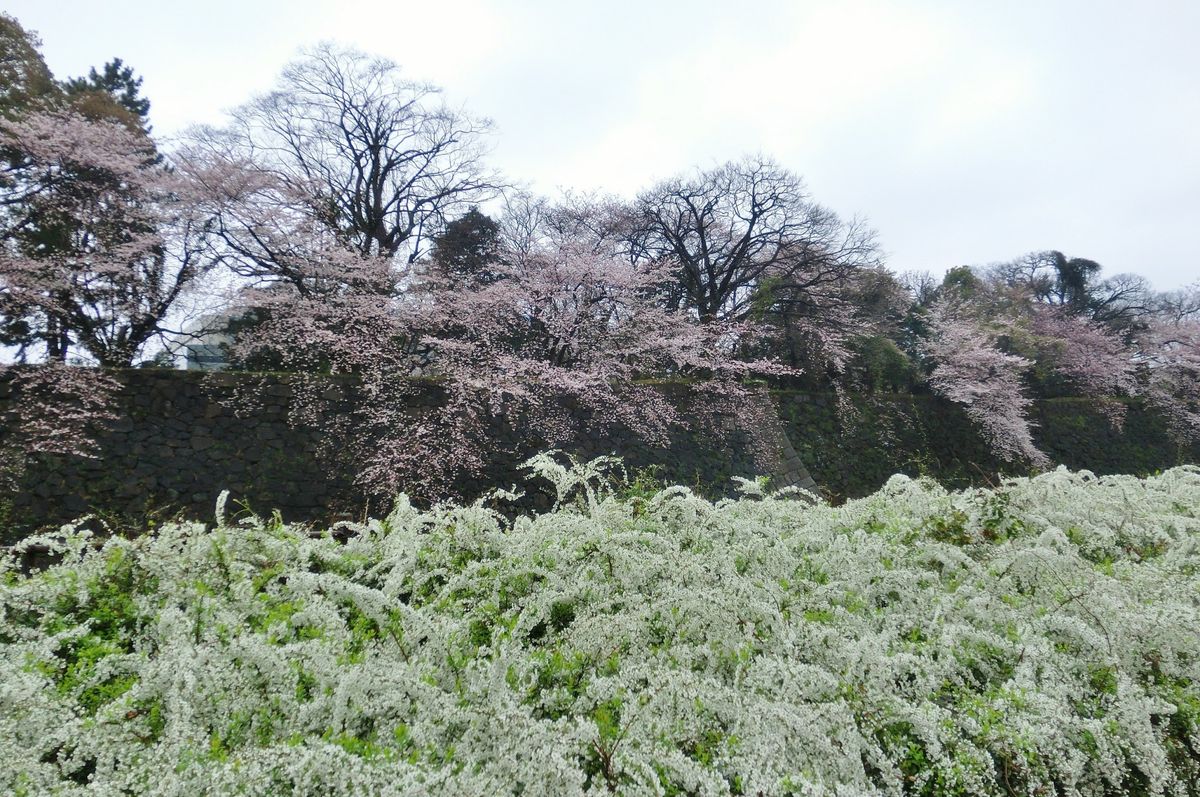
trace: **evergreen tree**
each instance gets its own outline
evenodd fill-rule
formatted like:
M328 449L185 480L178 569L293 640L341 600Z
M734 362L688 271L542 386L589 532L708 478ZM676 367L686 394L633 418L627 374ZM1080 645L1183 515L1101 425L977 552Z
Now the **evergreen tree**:
M147 122L151 102L140 94L143 79L135 75L134 71L119 58L115 58L103 65L103 71L99 72L93 67L86 77L78 77L65 81L62 86L74 106L87 116L128 116L121 121L134 122L147 135L151 129ZM114 103L123 113L114 114L104 107L108 102L96 103L99 98Z
M0 117L12 118L37 107L58 94L58 88L39 50L41 42L34 32L25 30L14 17L0 13Z
M473 205L466 214L446 225L442 233L435 238L431 258L439 275L454 282L474 282L486 285L499 279L496 267L500 264L500 225Z

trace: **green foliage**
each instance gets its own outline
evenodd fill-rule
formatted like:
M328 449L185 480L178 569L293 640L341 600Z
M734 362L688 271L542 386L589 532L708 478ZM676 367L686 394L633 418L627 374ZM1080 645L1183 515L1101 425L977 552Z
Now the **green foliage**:
M146 123L150 107L150 101L140 94L142 78L136 77L132 68L124 64L121 58L115 58L104 65L103 70L99 73L93 66L86 77L74 78L64 82L63 87L69 96L76 96L91 93L98 93L109 97L134 118L138 121L140 126L148 133L149 129Z
M457 283L470 283L489 284L499 279L501 251L500 224L473 206L463 216L446 224L444 230L434 238L434 245L430 259L439 276Z
M30 541L54 546L62 563L28 575L9 570L0 588L0 753L10 768L0 778L4 793L70 793L86 784L193 793L412 793L934 795L1195 795L1200 772L1197 613L1200 470L1182 467L1145 480L1056 472L961 494L897 476L878 494L837 507L759 495L712 504L677 486L654 491L645 472L622 482L610 461L565 468L543 457L534 466L555 483L556 511L512 520L476 505L419 512L402 498L389 518L321 533L249 516L214 528L171 523L138 540L96 540L81 529Z
M914 477L927 476L953 488L997 483L1003 476L1021 473L1019 467L998 460L960 408L933 396L844 394L851 411L841 413L833 395L792 391L777 391L781 415L795 450L816 481L832 495L841 498L862 497L880 488L897 471ZM1124 473L1147 475L1181 464L1200 463L1200 446L1181 446L1172 435L1164 417L1137 402L1129 402L1123 426L1116 428L1094 399L1061 398L1042 400L1034 405L1035 443L1055 462L1101 474Z
M895 342L885 336L864 336L853 340L850 347L853 356L846 368L846 380L857 390L868 393L880 392L909 393L916 392L923 381L923 376L911 358L901 350Z
M136 682L136 676L120 667L113 669L99 666L133 654L133 645L145 619L136 603L139 593L153 592L155 582L138 571L137 564L123 547L111 548L99 572L78 585L72 592L62 592L55 602L53 616L39 618L33 613L21 614L22 625L53 633L74 627L84 632L67 635L50 648L51 655L34 661L32 667L52 679L59 693L73 699L86 714L93 715L102 707L123 696ZM73 586L78 582L72 575L66 575L67 583Z
M53 100L57 93L57 86L40 52L41 42L34 32L28 31L13 17L0 13L0 117L12 118L40 107Z
M958 266L948 270L943 279L941 289L943 293L952 292L968 298L981 290L983 286L979 276L968 266Z

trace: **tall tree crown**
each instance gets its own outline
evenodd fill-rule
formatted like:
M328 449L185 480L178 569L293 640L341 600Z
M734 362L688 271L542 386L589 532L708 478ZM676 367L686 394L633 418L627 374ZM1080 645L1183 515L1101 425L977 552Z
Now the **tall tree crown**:
M197 129L183 159L215 189L213 197L231 264L242 273L258 277L278 277L284 269L276 242L264 246L262 198L269 196L276 217L288 216L292 224L319 229L341 247L365 256L411 263L424 253L433 235L441 231L446 218L494 195L499 180L482 166L483 138L491 123L448 108L438 101L438 88L405 79L394 62L326 44L312 49L284 69L275 89L234 111L234 123L223 130Z
M105 64L99 73L93 66L86 77L73 78L64 82L63 87L69 98L75 99L74 105L79 109L86 108L88 99L97 97L109 100L128 115L128 121L135 124L146 133L151 132L147 121L150 108L150 100L141 95L142 78L135 75L134 70L119 58L115 58ZM115 110L110 108L109 115Z
M23 28L17 20L10 16L0 13L0 116L12 117L40 105L57 93L57 86L39 50L42 42L34 33Z

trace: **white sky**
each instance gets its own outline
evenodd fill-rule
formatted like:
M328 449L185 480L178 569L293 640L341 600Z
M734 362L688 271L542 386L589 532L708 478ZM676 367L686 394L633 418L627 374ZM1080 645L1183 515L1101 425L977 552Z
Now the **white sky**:
M493 164L541 193L563 188L608 190L626 196L677 172L761 151L805 177L815 199L845 215L864 215L877 229L893 270L946 268L1009 259L1030 250L1054 248L1101 262L1109 274L1132 270L1166 290L1200 279L1196 235L1200 227L1200 1L1014 0L993 3L850 0L845 2L692 0L573 2L569 0L342 0L175 0L8 0L4 9L43 37L45 58L57 77L75 76L118 55L143 76L156 134L172 135L193 122L220 122L221 112L270 87L279 69L302 46L330 38L398 61L410 77L442 85L450 102L495 120Z

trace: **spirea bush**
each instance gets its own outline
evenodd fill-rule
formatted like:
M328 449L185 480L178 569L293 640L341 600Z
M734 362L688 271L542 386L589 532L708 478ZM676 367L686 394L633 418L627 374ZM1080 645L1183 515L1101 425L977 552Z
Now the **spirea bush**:
M1148 479L1058 471L985 490L949 493L932 483L896 476L878 494L837 507L758 492L713 504L681 488L614 496L601 487L600 463L570 469L540 457L532 467L556 482L561 502L553 512L509 521L483 503L418 511L402 497L389 517L322 533L257 519L166 526L152 536L95 543L84 530L68 528L51 539L63 561L27 576L7 563L0 592L0 794L303 795L725 795L1197 795L1200 770L1200 468L1178 468Z

